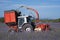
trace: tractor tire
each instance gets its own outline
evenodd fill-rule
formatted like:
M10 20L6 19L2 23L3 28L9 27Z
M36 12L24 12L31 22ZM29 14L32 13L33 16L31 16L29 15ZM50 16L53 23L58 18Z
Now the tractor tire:
M22 30L22 31L31 32L33 31L33 29L32 25L27 23L28 24L23 25Z

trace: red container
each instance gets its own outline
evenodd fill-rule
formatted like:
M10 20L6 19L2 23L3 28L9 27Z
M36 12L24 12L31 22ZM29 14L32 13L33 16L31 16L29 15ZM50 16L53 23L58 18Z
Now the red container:
M5 11L4 13L4 17L5 23L17 22L16 21L16 15L15 11Z

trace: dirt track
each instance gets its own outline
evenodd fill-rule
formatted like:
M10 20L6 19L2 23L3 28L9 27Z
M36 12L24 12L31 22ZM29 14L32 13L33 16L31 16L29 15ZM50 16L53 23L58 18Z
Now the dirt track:
M22 32L14 33L9 33L7 32L8 28L7 27L4 23L0 23L0 40L60 40L60 23L47 23L50 24L50 25L52 29L51 31L39 32L28 32L30 33L26 32Z

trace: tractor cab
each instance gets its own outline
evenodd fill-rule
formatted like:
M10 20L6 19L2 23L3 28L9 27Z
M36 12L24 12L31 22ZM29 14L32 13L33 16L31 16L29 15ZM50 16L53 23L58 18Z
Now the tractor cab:
M21 29L22 27L25 28L23 26L27 24L29 24L31 25L33 19L32 16L18 16L18 28ZM30 25L26 25L28 26Z

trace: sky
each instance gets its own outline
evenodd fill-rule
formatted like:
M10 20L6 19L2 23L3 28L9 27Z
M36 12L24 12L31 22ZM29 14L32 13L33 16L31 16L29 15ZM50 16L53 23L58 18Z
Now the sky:
M4 11L6 10L17 9L21 6L19 5L24 5L29 6L37 10L39 14L39 17L43 19L44 18L52 19L56 19L60 18L60 0L0 0L0 17L4 17ZM24 13L27 15L27 12ZM35 15L34 13L33 15ZM30 11L30 13L31 13L31 12ZM33 13L33 12L32 11L32 13Z

